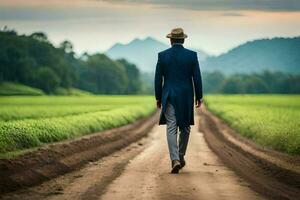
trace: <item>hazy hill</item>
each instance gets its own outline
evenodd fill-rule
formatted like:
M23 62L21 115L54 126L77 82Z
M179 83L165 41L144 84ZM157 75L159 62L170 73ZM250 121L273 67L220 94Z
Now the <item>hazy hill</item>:
M276 71L280 71L290 73L300 73L300 37L293 38L283 38L263 39L251 41L241 45L219 56L215 57L208 57L203 64L203 69L206 71L211 71L218 70L226 74L241 73L246 74L256 72L261 72L265 70Z
M148 37L144 39L135 39L130 42L131 43L126 44L122 44L118 43L114 45L109 49L106 51L106 55L107 55L113 59L125 58L131 62L135 63L139 68L141 71L146 72L151 72L155 70L155 66L157 61L157 53L170 47L168 45L158 41L153 38L149 37ZM195 50L198 52L198 56L200 60L204 60L208 55L204 52L200 50Z

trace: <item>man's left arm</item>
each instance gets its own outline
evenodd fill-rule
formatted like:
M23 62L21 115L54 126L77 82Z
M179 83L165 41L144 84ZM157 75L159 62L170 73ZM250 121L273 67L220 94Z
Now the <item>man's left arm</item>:
M197 57L197 53L195 53L193 64L193 78L195 91L196 99L196 106L199 108L202 102L203 93L202 88L202 79L200 69L199 62Z

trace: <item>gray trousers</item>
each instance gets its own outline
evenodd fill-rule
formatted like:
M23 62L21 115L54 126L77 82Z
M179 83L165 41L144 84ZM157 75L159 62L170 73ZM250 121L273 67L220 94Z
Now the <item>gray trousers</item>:
M178 144L178 139L177 137L178 127L176 123L175 110L173 106L169 103L167 103L165 115L167 127L167 139L170 156L171 161L175 160L179 160L180 156L184 156L185 155L188 143L190 131L190 126L184 127L179 127L180 134L179 135L179 147Z

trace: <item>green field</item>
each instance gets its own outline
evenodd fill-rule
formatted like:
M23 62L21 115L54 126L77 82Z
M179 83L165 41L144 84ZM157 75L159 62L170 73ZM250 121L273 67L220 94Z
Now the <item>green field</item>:
M38 96L45 95L45 94L42 90L25 85L20 84L11 82L4 82L0 83L0 96ZM93 95L93 94L87 91L82 90L75 88L67 88L69 89L58 87L51 94L51 95L64 96L88 96Z
M25 85L15 83L7 82L3 82L1 83L0 84L0 96L7 96L16 95L20 95L25 96L23 95L37 96L44 95L44 93L42 90L35 88L30 87Z
M133 122L139 118L150 115L154 110L155 103L152 96L97 96L75 97L66 97L43 96L39 97L0 97L0 154L17 151L39 146L46 143L50 143L67 139L116 127Z
M259 144L273 149L291 154L300 155L300 95L209 95L204 99L209 110L211 111L226 122L241 134L253 140Z

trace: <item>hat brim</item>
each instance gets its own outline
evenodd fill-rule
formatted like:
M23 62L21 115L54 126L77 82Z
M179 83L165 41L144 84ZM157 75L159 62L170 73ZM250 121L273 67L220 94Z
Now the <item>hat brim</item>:
M166 35L166 38L181 39L184 39L188 37L185 33L184 35L179 37L177 35L177 37L173 35L170 33Z

